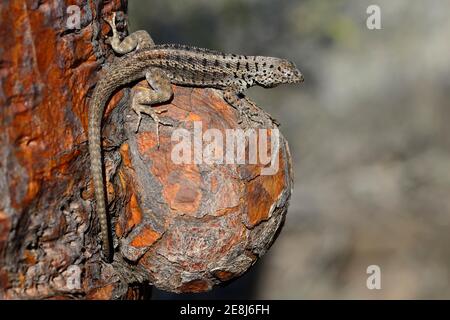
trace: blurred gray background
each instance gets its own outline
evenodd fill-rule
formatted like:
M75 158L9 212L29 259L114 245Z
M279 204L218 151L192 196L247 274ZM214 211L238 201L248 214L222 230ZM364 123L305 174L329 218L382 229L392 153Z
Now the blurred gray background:
M277 56L293 60L306 77L305 84L298 86L284 86L269 90L253 88L246 94L282 123L281 130L288 139L294 160L295 186L284 230L269 251L248 274L226 287L218 288L207 294L178 296L156 291L155 298L251 298L271 299L354 298L360 299L401 298L450 298L450 18L450 0L423 0L332 0L328 1L298 0L153 0L129 2L130 30L147 29L157 43L179 43L243 54ZM368 290L366 286L366 268L373 263L381 268L381 290ZM382 30L367 30L367 6L377 3L381 9Z

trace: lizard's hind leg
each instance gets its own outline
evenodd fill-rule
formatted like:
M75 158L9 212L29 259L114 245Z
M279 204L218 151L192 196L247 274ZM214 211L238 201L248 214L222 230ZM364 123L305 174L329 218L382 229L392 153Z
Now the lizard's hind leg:
M160 143L159 136L159 124L171 126L171 124L159 119L158 114L167 111L165 110L161 110L155 111L150 105L165 102L171 99L173 92L170 82L170 80L162 70L158 69L152 69L146 73L146 79L152 89L141 87L133 89L133 96L131 106L138 116L135 132L138 132L142 118L142 114L148 114L156 123L156 130L157 146L159 147Z
M111 18L105 18L105 19L111 27L113 34L112 38L110 38L109 42L112 48L116 53L121 54L125 54L137 49L148 48L153 47L155 44L153 40L146 30L139 30L131 34L126 37L121 41L116 27L115 21L116 17L116 13L114 12Z

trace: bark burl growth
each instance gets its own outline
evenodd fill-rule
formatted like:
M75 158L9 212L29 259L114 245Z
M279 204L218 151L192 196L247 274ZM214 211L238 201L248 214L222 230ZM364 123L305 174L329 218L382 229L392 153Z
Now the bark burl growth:
M146 296L148 283L166 290L181 292L200 292L242 274L268 249L284 219L292 185L289 152L284 138L280 139L279 169L275 175L260 176L261 165L175 164L170 157L176 144L171 138L175 129L183 128L192 133L195 121L201 121L203 133L211 127L220 130L238 128L237 115L216 90L174 87L174 99L169 103L154 108L168 110L160 116L174 125L161 127L161 147L156 146L155 125L150 119L143 119L139 133L134 132L136 117L128 106L129 89L120 90L111 100L103 123L103 147L109 211L115 247L115 262L107 265L100 258L100 238L90 179L87 149L87 110L89 95L100 75L101 66L114 60L112 53L103 41L110 28L101 18L115 11L127 11L122 1L112 1L105 5L98 1L79 1L81 24L79 30L67 28L67 5L60 1L12 1L0 3L0 161L0 298L34 298L137 299Z

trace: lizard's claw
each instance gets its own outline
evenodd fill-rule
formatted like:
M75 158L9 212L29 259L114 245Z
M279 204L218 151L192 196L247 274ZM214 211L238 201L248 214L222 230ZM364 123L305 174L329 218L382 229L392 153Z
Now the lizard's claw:
M272 123L276 125L278 127L282 126L281 125L281 124L278 120L271 116L269 116L271 121L272 121Z
M155 111L157 114L161 114L168 111L167 109L158 109L160 110L155 110Z
M244 107L239 109L239 118L238 123L244 125L244 127L255 127L252 124L256 123L262 125L265 123L261 120L260 115L258 112L251 112L249 108L248 107Z
M105 17L104 19L110 26L113 30L116 30L116 26L115 22L116 18L116 12L113 12L111 17Z
M137 133L139 129L142 118L142 113L138 112L137 111L138 118L136 122L135 133Z
M142 114L145 114L151 117L156 124L156 129L157 147L159 148L160 144L159 127L161 125L170 126L174 126L170 123L160 119L157 115L167 111L167 109L158 110L154 110L150 107L149 106L137 105L132 108L138 116L137 122L136 124L135 133L137 133L139 129L142 118Z

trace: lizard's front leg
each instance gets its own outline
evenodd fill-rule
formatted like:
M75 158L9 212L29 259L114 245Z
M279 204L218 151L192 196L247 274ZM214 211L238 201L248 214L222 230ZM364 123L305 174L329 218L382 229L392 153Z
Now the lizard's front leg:
M247 97L243 97L242 100L244 100L245 104L247 104L251 108L254 110L250 110L250 117L254 117L265 118L271 121L272 124L274 124L279 127L280 126L280 122L271 115L261 108L254 102L251 99ZM260 123L264 122L260 118L259 121L253 119L253 121Z
M125 54L130 52L136 49L149 48L154 46L155 44L153 40L146 30L139 30L131 34L126 37L121 41L117 30L115 22L116 16L116 12L114 12L111 18L104 18L111 27L113 34L112 38L110 38L109 42L112 48L116 53L121 54Z
M257 111L259 109L252 101L247 98L242 96L242 90L238 87L232 86L224 90L223 96L226 101L239 112L239 124L243 123L245 127L252 127L252 123L264 124L258 117L259 113L251 110L250 106L255 106Z
M152 109L151 104L155 104L165 102L171 99L173 92L170 81L166 74L160 69L155 68L146 72L146 79L152 89L139 87L133 90L133 94L131 106L138 116L136 124L136 132L138 131L142 118L142 114L148 114L156 123L156 135L158 148L160 144L159 135L159 125L161 124L171 126L171 124L159 119L158 114L167 110L156 111Z

